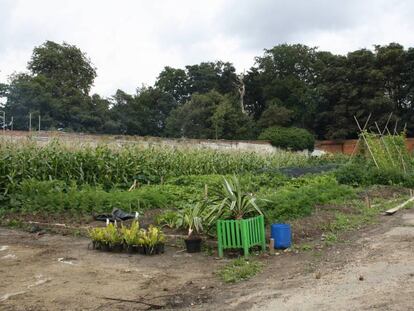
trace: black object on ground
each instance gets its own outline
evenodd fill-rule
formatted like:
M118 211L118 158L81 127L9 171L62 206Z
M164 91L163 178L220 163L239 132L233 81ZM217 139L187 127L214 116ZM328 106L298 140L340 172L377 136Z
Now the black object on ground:
M319 174L319 173L331 171L336 169L339 168L339 164L329 164L325 165L316 166L308 167L290 167L275 169L267 169L265 168L260 170L259 172L264 173L280 173L289 177L299 177L308 174Z
M188 253L194 253L201 252L201 245L202 239L200 238L191 238L189 239L185 239L186 248Z
M116 208L114 208L111 214L106 213L100 214L95 214L94 213L93 218L98 221L107 221L107 218L110 222L119 221L125 221L125 220L137 218L138 214L137 212L133 213L128 213L120 209Z

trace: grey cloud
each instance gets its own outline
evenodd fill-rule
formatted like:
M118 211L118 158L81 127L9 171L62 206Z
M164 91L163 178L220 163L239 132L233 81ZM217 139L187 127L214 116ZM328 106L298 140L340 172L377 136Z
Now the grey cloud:
M244 48L269 48L279 43L297 41L303 39L306 35L321 31L337 31L346 30L366 22L371 19L372 13L376 8L394 5L396 1L365 1L355 0L343 1L321 0L293 0L289 1L279 0L259 0L255 1L241 0L233 0L227 3L226 7L217 19L217 23L221 23L224 32L229 36L238 37Z

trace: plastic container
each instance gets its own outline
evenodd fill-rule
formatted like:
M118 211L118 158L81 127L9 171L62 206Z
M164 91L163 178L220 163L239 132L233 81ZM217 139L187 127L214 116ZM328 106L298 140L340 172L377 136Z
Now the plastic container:
M186 239L184 240L186 245L187 251L189 253L194 253L201 252L201 245L202 239L200 238L189 238L191 239Z
M291 245L291 228L289 224L272 224L271 227L271 238L273 238L275 242L274 243L274 248L279 249L285 249L290 247Z

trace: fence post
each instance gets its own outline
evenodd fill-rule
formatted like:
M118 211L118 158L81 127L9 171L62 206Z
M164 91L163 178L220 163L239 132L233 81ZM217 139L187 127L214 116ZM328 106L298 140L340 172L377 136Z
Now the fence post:
M218 246L218 253L219 257L223 257L223 250L222 237L221 222L219 219L217 222L217 228Z
M248 230L247 225L247 221L243 219L242 221L241 219L242 241L242 242L244 253L245 258L247 258L249 254L249 243L250 245Z

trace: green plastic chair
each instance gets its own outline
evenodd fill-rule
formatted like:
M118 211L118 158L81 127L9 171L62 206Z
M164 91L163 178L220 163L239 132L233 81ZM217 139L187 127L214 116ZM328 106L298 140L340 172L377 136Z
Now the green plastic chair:
M249 252L249 248L256 245L261 246L263 252L266 248L266 247L264 217L265 216L261 215L253 218L236 220L217 220L218 251L219 257L223 257L223 253L224 249L233 249L242 248L244 252L244 256L248 258Z

